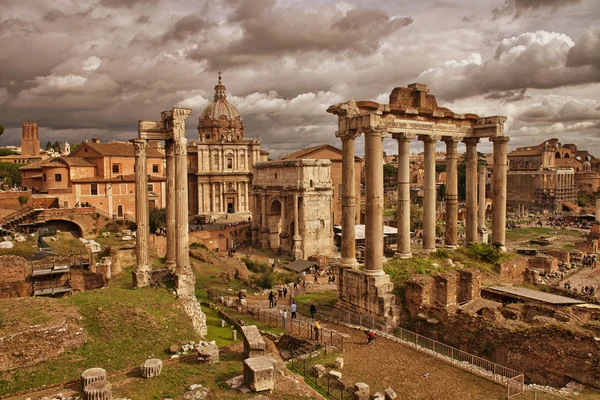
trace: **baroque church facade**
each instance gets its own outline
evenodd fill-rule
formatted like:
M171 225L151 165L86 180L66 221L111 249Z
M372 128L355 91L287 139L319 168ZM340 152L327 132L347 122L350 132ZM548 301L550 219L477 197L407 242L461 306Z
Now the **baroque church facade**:
M259 138L245 139L243 121L237 109L227 101L226 90L219 72L218 83L215 87L214 100L206 106L199 118L198 133L198 143L191 142L188 147L189 206L191 214L217 217L232 213L251 216L251 198L252 168L255 163L261 161L261 153Z

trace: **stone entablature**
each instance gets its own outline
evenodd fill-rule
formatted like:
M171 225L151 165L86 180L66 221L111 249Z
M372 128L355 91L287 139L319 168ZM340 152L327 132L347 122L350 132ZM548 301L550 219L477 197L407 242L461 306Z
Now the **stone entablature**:
M331 209L333 198L333 187L330 177L331 160L301 159L263 162L254 165L252 197L254 197L253 218L253 242L267 248L278 248L291 253L299 260L314 254L330 254L334 251L333 238L333 228L331 218Z

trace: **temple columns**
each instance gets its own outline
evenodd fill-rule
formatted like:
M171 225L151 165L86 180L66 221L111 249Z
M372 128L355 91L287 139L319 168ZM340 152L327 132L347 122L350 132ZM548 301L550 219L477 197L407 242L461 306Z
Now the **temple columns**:
M171 140L167 140L165 144L166 164L166 220L167 247L166 260L166 266L173 272L175 269L176 261L176 220L175 199L176 195L175 190L175 176L176 172L175 167L175 150L173 142ZM202 196L199 189L198 197ZM204 210L199 209L199 213Z
M383 199L384 195L383 174L383 154L382 143L383 139L387 134L385 130L372 129L365 131L366 197L366 206L365 241L366 241L365 268L364 273L367 275L384 275L382 264L383 256Z
M479 138L466 138L463 140L466 145L466 161L467 165L466 170L466 214L465 235L467 243L473 243L477 242L477 165L478 161L477 154L477 145L479 142Z
M481 165L478 169L479 190L478 221L478 226L479 238L482 243L487 243L486 211L486 188L487 170L485 166Z
M355 161L354 148L356 133L355 131L344 135L338 135L342 140L342 222L341 257L340 266L354 269L358 269L358 263L356 258L355 245L355 215L356 199L355 176Z
M493 175L492 180L493 188L493 205L492 228L492 244L505 251L506 215L507 185L507 172L508 168L507 155L507 144L511 138L505 136L496 136L489 139L493 144Z
M421 135L417 138L424 143L424 187L423 210L423 251L433 251L436 247L436 182L435 143L440 137Z
M302 259L303 255L301 246L301 242L302 238L299 234L299 214L298 195L294 194L293 198L294 204L294 233L292 238L293 242L292 253L296 259Z
M445 137L444 141L446 145L446 194L445 199L446 203L445 218L445 246L448 248L454 248L458 247L458 157L457 148L459 139L452 137Z
M398 201L397 218L398 240L396 256L402 259L411 258L410 226L410 215L411 211L410 196L410 173L409 150L409 144L413 136L403 133L398 134L393 134L393 138L398 141Z
M149 286L150 282L149 243L149 216L148 193L147 149L148 145L146 140L133 140L135 155L135 197L136 219L137 226L136 235L136 253L137 263L135 271L133 273L133 286L137 288Z

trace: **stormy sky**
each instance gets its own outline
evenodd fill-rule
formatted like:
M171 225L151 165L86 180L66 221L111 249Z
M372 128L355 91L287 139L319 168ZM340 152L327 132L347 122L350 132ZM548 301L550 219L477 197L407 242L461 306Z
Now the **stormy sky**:
M197 139L198 116L213 96L218 73L221 69L229 100L243 116L247 137L260 136L264 147L276 156L321 143L340 145L334 135L337 119L324 111L329 105L351 99L387 102L392 88L415 82L426 83L441 105L460 113L472 112L482 115L506 115L511 147L533 145L552 137L575 144L600 157L600 8L597 0L338 0L0 0L0 122L6 129L0 144L18 144L24 120L37 121L43 146L49 139L77 143L88 137L125 140L135 137L138 119L157 119L160 112L178 104L194 109L187 123L187 138ZM397 150L392 138L385 140L385 149L392 154ZM485 141L480 149L487 152L492 147ZM413 142L412 149L420 151L423 146Z

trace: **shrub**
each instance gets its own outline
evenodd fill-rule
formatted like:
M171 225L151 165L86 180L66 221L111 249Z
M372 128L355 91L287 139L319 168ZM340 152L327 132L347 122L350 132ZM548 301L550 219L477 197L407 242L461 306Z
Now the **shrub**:
M249 257L245 257L241 259L246 265L247 269L251 271L256 273L260 273L271 272L271 270L267 265L266 263L263 263L256 261Z
M23 205L27 204L29 200L29 196L25 195L22 195L18 197L18 199L20 204Z
M256 275L254 278L254 282L261 287L265 289L269 289L273 287L277 282L277 274L271 271L266 271Z
M473 243L469 248L469 254L474 258L480 261L494 264L498 263L501 259L502 255L499 249L487 243Z

